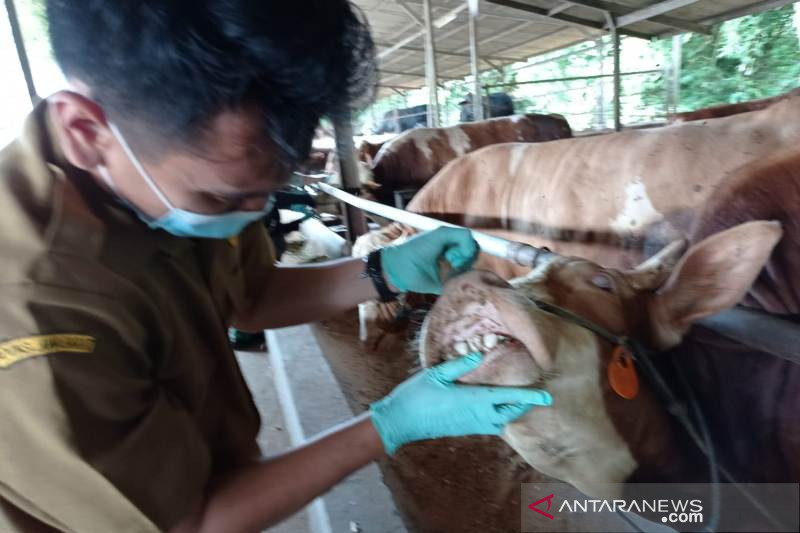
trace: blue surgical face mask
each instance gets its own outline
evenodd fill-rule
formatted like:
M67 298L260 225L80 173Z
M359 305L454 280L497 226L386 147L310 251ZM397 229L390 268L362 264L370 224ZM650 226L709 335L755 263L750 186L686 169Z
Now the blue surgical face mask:
M219 214L205 214L192 212L175 207L158 187L141 164L120 132L114 124L109 123L109 127L121 145L126 154L143 179L158 198L169 210L159 218L152 218L121 197L106 167L102 165L98 166L98 171L123 202L136 212L139 217L151 228L159 228L179 237L228 238L238 234L250 223L263 218L272 210L275 201L274 195L270 194L262 209L255 211L236 211Z

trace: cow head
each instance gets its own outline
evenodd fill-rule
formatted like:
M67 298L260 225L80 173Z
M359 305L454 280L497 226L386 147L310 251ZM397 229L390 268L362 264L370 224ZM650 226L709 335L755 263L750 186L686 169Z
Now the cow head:
M740 225L709 237L686 251L684 243L674 243L632 271L607 270L585 259L557 257L524 276L507 282L492 273L476 270L450 280L422 327L421 362L426 367L478 347L485 353L483 365L460 379L466 383L539 387L550 391L554 400L552 407L533 409L506 427L503 438L531 465L547 475L569 482L587 494L611 498L604 487L627 480L639 467L653 472L669 466L669 416L639 374L640 390L634 399L623 399L608 384L608 367L614 346L588 329L539 309L530 299L551 303L583 317L613 333L637 339L653 351L677 346L694 321L735 305L759 273L782 233L779 223L758 221Z

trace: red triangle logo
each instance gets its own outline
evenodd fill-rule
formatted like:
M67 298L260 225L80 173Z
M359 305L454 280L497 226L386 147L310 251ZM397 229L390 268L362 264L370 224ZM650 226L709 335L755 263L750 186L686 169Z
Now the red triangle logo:
M551 507L552 499L555 496L552 494L534 502L528 506L528 508L554 521L554 516L548 513L537 508L536 506L546 501L547 503L547 511L549 511Z

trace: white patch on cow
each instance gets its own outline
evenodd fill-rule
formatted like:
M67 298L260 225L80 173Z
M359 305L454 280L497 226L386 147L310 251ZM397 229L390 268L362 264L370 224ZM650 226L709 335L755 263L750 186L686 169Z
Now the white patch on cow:
M359 179L359 183L363 185L368 183L373 182L373 173L367 164L361 161L356 161Z
M470 138L461 127L456 126L454 127L446 128L445 131L447 135L450 146L453 149L457 156L463 155L470 151L472 147Z
M663 220L664 216L655 209L647 194L646 187L641 178L637 178L636 180L628 184L625 189L625 200L623 210L612 220L610 225L612 229L619 233L626 233L633 232L656 222Z
M414 143L427 159L431 159L433 154L431 147L429 145L430 141L438 136L441 130L440 130L426 128L413 131L410 135Z
M509 167L509 176L515 176L524 156L527 146L523 144L516 144L510 148Z
M524 119L525 119L525 115L521 114L517 115L512 115L506 118L510 120L514 123L516 123Z
M555 368L554 377L547 381L546 388L555 400L551 407L535 408L506 426L503 438L531 465L544 474L566 481L590 496L612 498L620 495L607 493L613 483L623 483L638 466L627 444L617 432L606 410L600 379L606 374L600 371L599 344L593 334L578 326L566 325L558 329L559 343L554 360Z

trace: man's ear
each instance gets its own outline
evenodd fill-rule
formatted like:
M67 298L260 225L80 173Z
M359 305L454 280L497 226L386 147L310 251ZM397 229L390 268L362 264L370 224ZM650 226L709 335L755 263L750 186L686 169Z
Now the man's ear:
M754 221L742 224L713 235L692 246L673 271L661 290L651 298L650 311L654 327L661 349L677 344L693 322L736 305L748 290L768 260L773 249L782 236L781 224L774 221Z
M104 154L111 142L112 135L108 127L107 120L103 111L98 104L83 95L70 91L61 91L48 97L48 103L61 147L68 161L75 166L90 171L100 164L104 164Z

